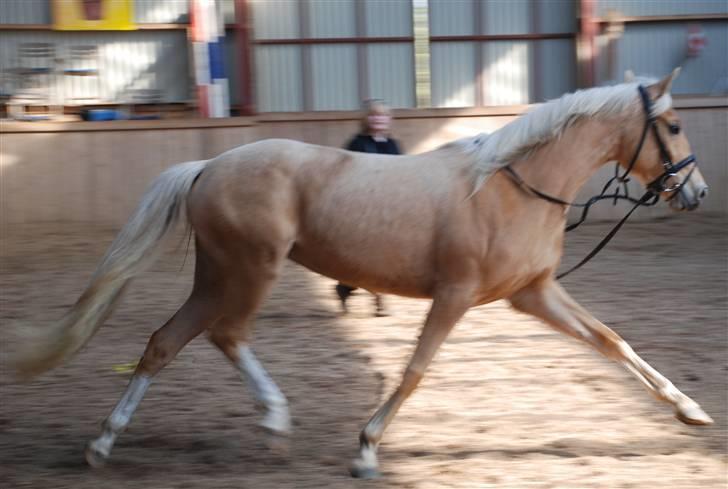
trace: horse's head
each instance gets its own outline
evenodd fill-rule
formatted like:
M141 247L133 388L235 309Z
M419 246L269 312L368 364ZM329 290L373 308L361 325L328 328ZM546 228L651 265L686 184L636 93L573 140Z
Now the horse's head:
M641 107L639 117L631 119L635 122L625 123L622 127L621 146L618 159L621 165L634 175L654 193L660 195L675 210L694 210L707 195L708 187L700 172L677 113L672 107L670 89L673 81L679 73L679 67L665 78L648 86L638 85L638 103Z

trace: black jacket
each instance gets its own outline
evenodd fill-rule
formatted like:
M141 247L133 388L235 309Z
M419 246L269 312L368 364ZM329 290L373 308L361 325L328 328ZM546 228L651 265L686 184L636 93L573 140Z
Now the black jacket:
M376 142L371 135L358 134L347 144L346 149L352 151L371 153L388 154L397 155L401 154L400 150L397 143L394 139L390 138L383 142Z

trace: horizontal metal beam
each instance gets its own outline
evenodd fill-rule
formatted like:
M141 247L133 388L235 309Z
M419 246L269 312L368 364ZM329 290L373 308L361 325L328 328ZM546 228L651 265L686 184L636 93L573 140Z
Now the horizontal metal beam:
M605 17L603 17L593 19L600 24L619 23L633 24L648 23L669 23L692 22L705 22L728 21L728 14L690 14L686 15L645 16Z
M529 40L567 39L572 39L576 37L576 33L531 33L529 34L495 34L473 35L451 36L432 36L429 38L430 42L456 42L479 41L506 41Z
M52 24L4 24L0 23L0 31L53 31L57 31ZM190 24L184 23L140 23L135 25L134 30L184 30L188 28ZM110 29L98 28L93 31L133 32L133 30L129 31L120 31L117 29ZM76 32L93 32L91 31L73 31ZM230 25L226 28L231 28L235 25Z
M358 37L324 38L302 38L280 39L258 39L253 41L254 44L261 45L302 45L325 44L349 44L372 43L403 43L414 42L414 37L406 36L402 37Z

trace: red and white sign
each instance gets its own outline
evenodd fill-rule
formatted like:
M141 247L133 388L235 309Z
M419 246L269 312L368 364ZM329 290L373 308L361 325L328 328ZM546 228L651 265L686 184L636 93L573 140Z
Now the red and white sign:
M706 45L706 38L701 26L696 24L688 25L687 44L687 55L690 57L698 57Z

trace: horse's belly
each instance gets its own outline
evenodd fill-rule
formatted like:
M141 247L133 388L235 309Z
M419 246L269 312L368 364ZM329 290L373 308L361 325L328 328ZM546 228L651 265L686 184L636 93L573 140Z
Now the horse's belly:
M425 261L416 250L407 251L404 247L398 248L395 243L388 247L384 242L381 246L352 246L350 242L336 247L335 243L303 240L294 245L290 253L289 258L315 272L347 284L367 289L371 291L414 297L430 297L432 278L430 269L425 266Z

